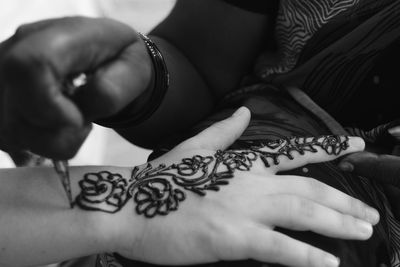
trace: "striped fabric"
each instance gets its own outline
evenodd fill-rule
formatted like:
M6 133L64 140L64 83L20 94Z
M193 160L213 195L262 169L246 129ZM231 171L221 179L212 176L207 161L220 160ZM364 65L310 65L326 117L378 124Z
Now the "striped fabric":
M276 39L278 44L280 60L277 65L265 68L263 74L265 76L277 73L285 73L294 68L301 53L307 42L326 24L334 19L339 15L359 4L359 0L345 0L341 1L333 0L303 0L293 1L285 0L280 2L280 7L276 22Z

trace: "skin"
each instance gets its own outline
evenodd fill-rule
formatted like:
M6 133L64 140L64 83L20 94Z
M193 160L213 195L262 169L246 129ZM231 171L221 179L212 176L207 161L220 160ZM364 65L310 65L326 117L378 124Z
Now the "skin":
M131 101L136 100L138 109L142 108L151 90L152 65L146 47L135 30L121 23L111 20L73 17L42 21L20 27L14 35L0 46L0 99L2 103L0 113L0 130L3 150L28 149L37 154L56 159L68 159L75 154L90 130L90 122L116 114ZM170 16L152 31L152 38L164 55L171 78L171 84L163 103L154 115L143 124L127 129L118 129L119 133L132 142L142 146L152 148L166 136L189 127L210 113L216 102L227 92L237 87L242 76L250 72L252 64L266 42L263 37L268 27L268 17L244 11L219 1L209 0L204 1L186 0L178 1ZM71 97L62 94L64 82L80 72L90 73L88 85ZM175 120L178 113L181 119Z
M90 123L97 119L112 116L133 100L137 100L139 110L143 106L151 90L152 65L145 46L134 30L121 23L105 19L94 19L75 17L38 22L20 27L14 36L0 45L0 98L2 102L0 113L0 137L2 148L8 150L28 149L38 154L57 159L72 158L90 131ZM209 114L221 97L238 86L241 77L250 71L255 58L263 48L272 41L263 37L269 26L267 16L250 13L225 4L221 1L180 0L170 16L152 32L152 38L157 44L165 57L171 76L171 85L163 103L154 115L145 123L126 129L117 129L119 133L135 144L151 148L170 134L186 129ZM300 251L301 255L290 256L286 250L273 251L269 254L264 252L274 246L260 242L260 246L248 247L238 244L236 248L245 253L240 257L282 262L302 256L304 266L322 266L323 252L312 250L307 245L296 243L291 251ZM122 238L131 227L132 222L124 217L126 224L120 227L127 230L122 234L110 234L113 238L93 242L112 244L108 248L92 246L98 252L110 250L119 252L128 257L147 260L151 258L145 251L152 246L142 247L143 255L132 254L133 249L127 245L118 243L115 235ZM64 81L81 72L91 73L88 85L70 98L62 93ZM234 229L250 229L242 239L249 240L249 236L271 234L274 223L267 224L266 228L253 227L255 222L245 221ZM197 146L192 146L191 154L186 154L186 148L175 156L175 162L199 152ZM204 262L231 258L231 254L222 253L211 258L198 258ZM200 210L195 214L188 211L192 217L204 222L210 214ZM213 154L225 141L214 137L209 140L219 140L206 151ZM291 205L301 212L302 198L296 198ZM87 171L101 171L98 169L87 169L77 174L80 178ZM126 243L142 242L132 236ZM343 200L347 199L344 195L336 196ZM204 234L204 229L197 225L200 232ZM158 163L173 162L167 159ZM234 192L240 191L241 187L237 186ZM335 232L343 228L337 225ZM183 215L178 219L189 219ZM170 261L179 260L171 256ZM289 192L297 197L296 192ZM281 236L274 236L279 241ZM45 179L42 184L50 182ZM157 224L155 229L162 228ZM188 17L192 23L187 23ZM107 168L109 172L115 169ZM247 187L252 185L240 184Z
M190 264L250 258L266 262L275 262L290 266L338 266L337 258L321 250L274 231L275 226L302 231L310 230L328 236L350 239L365 240L372 235L372 226L378 222L379 216L375 210L335 189L312 179L298 176L276 176L277 172L298 167L308 163L330 160L337 158L318 148L316 153L307 152L303 155L295 154L293 161L283 156L280 164L267 169L261 161L256 162L249 172L237 171L231 181L218 192L211 192L202 197L190 192L177 210L165 216L157 216L151 219L135 213L135 201L129 201L116 213L101 212L108 207L104 202L99 204L100 211L90 211L76 207L69 210L65 196L53 170L47 168L35 169L26 168L1 170L0 205L1 214L7 216L0 216L0 262L2 266L29 266L48 263L81 256L105 252L117 252L128 258L154 263L173 264ZM250 115L248 109L242 108L233 116L208 128L199 134L185 141L166 154L149 163L157 167L161 163L169 165L195 155L213 155L218 149L223 150L236 140L247 126ZM87 167L75 167L71 169L72 189L75 197L82 193L78 184L85 174L106 171L119 174L123 177L130 177L133 168L91 166ZM362 150L365 144L359 138L350 138L348 149L339 154L343 155Z
M142 59L133 61L133 68L138 70L145 69L151 62L140 68L140 63L150 60L145 53L143 44L137 41L139 37L127 26L112 20L102 19L99 23L94 19L76 18L43 21L23 26L18 29L15 35L1 45L0 62L0 76L2 109L0 115L1 137L6 150L19 149L29 149L33 152L54 158L69 158L73 156L91 129L90 122L94 119L104 116L108 116L115 112L115 102L122 106L129 103L129 99L136 97L138 93L130 92L129 96L119 94L113 90L102 91L102 84L108 82L106 74L100 81L94 78L85 89L84 93L77 92L72 99L62 93L64 82L72 75L84 71L91 72L120 53L126 46L133 44L125 53L130 53L134 50L143 51ZM92 92L91 86L95 86L98 97L96 101L91 100L92 105L86 105L88 101L86 92ZM139 74L136 84L146 85ZM70 50L75 51L73 55L69 55L65 61L65 53ZM125 55L121 54L122 59L117 60L114 64L121 64ZM94 34L89 35L80 28L85 28ZM140 54L136 53L134 58L140 58ZM107 36L103 36L103 32L109 32ZM111 99L110 104L106 104L107 99ZM38 47L44 52L37 51Z
M28 149L37 154L56 159L67 159L74 156L90 131L92 121L114 115L132 101L136 101L136 109L142 109L151 92L152 66L145 46L135 30L121 23L106 19L95 19L80 17L47 20L21 26L11 38L0 44L0 148L10 152ZM226 93L238 87L241 76L250 72L254 61L263 48L271 45L272 39L264 36L270 27L269 16L248 12L214 0L179 0L170 15L150 33L164 56L171 76L171 85L162 104L152 117L144 123L125 129L115 129L128 140L143 147L153 148L167 136L188 128L209 114L218 100ZM65 81L80 72L90 73L89 83L72 97L65 96L62 92ZM380 168L377 162L362 158L351 161L356 171L373 166ZM370 171L363 171L367 177L376 178Z

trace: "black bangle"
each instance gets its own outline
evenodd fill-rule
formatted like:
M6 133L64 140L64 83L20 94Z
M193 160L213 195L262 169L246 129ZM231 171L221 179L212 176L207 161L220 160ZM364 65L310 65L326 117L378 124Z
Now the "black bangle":
M134 100L114 116L108 118L97 120L96 123L103 126L113 128L128 128L144 122L146 120L158 109L162 102L169 86L169 73L163 57L160 51L154 42L144 34L140 33L139 34L146 46L152 62L154 71L154 84L151 95L143 109L136 112L132 113L133 108L138 104Z

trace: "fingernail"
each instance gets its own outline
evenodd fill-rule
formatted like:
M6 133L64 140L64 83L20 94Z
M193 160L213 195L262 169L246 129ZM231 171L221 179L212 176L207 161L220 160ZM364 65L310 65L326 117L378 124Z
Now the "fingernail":
M327 267L338 267L340 264L340 259L331 255L329 255L325 258L325 262L324 266Z
M348 162L342 162L340 163L339 164L339 168L343 171L347 172L351 172L355 169L354 168L353 164L352 164Z
M365 141L361 138L359 137L349 136L349 143L350 147L351 147L355 150L361 151L365 149Z
M380 219L380 215L378 211L375 209L371 208L367 208L366 213L366 220L372 224L374 225L378 223Z
M397 139L400 139L400 126L396 126L396 127L389 129L388 130L389 134L390 134Z
M372 234L373 231L372 226L370 223L360 220L357 223L358 228L360 233L361 233L363 237L365 236L369 236L368 237Z
M398 126L388 129L388 132L391 134L400 134L400 126Z

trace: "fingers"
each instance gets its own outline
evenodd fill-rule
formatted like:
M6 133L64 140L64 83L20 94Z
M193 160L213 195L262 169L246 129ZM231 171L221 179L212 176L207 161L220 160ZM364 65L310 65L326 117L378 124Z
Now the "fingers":
M107 64L117 75L104 74L106 80L119 77L127 73L126 67L123 74L119 72L120 67L113 68L111 61L121 53L124 48L138 41L138 35L127 25L108 19L98 19L79 17L46 20L21 26L13 36L1 45L0 70L1 93L0 130L2 142L11 147L23 148L22 144L28 147L35 147L37 151L45 151L46 155L54 155L51 157L65 157L73 155L79 147L83 141L82 137L86 136L88 131L86 125L88 120L79 108L95 105L95 110L88 112L92 118L94 113L99 112L100 116L116 110L132 99L128 94L135 94L128 90L123 91L121 87L133 81L123 81L123 85L115 86L111 85L108 91L118 88L115 92L107 93L100 92L98 99L93 91L87 92L93 94L79 102L79 106L63 93L66 81L75 75L84 72L92 73L101 66ZM73 133L72 129L76 129L76 138L68 137L66 141L60 139ZM107 87L104 82L100 82L103 88ZM106 103L105 99L111 95L115 97L110 97ZM66 128L68 133L62 133ZM64 149L62 152L56 149Z
M6 147L6 151L14 151L17 149L21 149L28 150L36 154L46 157L59 160L71 159L78 151L81 145L88 135L91 129L91 123L79 128L71 127L63 127L56 129L32 127L29 123L24 123L21 128L13 132L5 131L1 132L7 139L7 144L15 144L15 146L10 147L9 145Z
M311 231L330 237L346 239L351 239L364 240L371 237L373 230L371 224L363 220L358 219L350 215L344 214L326 206L324 206L306 198L293 195L276 195L268 198L268 218L264 218L269 222L276 226L298 231Z
M389 134L390 134L398 141L400 141L400 126L395 126L395 127L388 129Z
M239 138L246 128L250 120L250 111L245 107L241 107L230 117L222 121L216 123L204 130L200 133L194 137L189 139L180 145L179 146L180 149L202 149L215 151L218 150L224 150L232 144L235 140Z
M270 143L266 143L263 147L257 149L266 166L270 166L273 171L284 171L300 167L312 163L317 163L330 161L347 154L363 150L365 146L364 141L360 138L356 137L334 136L320 136L322 137L296 138L285 139Z
M135 42L123 50L116 59L103 65L95 71L82 90L78 90L73 97L74 102L77 104L87 120L93 121L97 119L104 118L114 115L133 100L137 98L148 86L151 76L151 68L152 64L145 48L143 42Z
M51 19L21 26L11 40L7 41L7 58L12 63L13 59L25 58L28 62L34 60L39 61L46 60L54 67L54 71L61 76L72 74L71 71L79 72L94 68L110 59L114 57L125 47L138 40L136 33L128 26L124 24L113 20L101 18L73 17L68 17L57 19Z
M33 97L20 99L8 98L1 107L0 131L2 143L7 145L4 150L8 151L13 150L28 149L37 154L51 158L58 159L68 159L74 156L90 131L91 127L90 124L85 123L80 113L74 105L63 97L56 96L52 104L44 105L40 108L31 107L25 102L34 101Z
M58 99L64 99L64 105L72 105L71 99L64 97L62 93L65 82L74 75L84 72L91 73L100 66L110 61L119 55L123 49L138 40L137 34L127 25L108 19L96 19L80 17L53 19L24 26L19 29L14 37L7 41L6 49L1 52L4 56L0 62L3 84L11 91L10 96L22 102L23 109L39 113L43 118L46 113L48 117L64 119L47 111L44 107L60 105ZM96 99L92 96L91 101L96 103ZM86 105L91 104L86 101ZM102 108L106 109L107 105Z
M93 125L88 124L80 129L70 128L66 128L58 129L54 131L43 131L39 132L32 129L26 136L26 140L30 140L26 147L32 152L39 155L49 158L57 160L66 160L70 159L74 157L89 134Z
M248 234L248 245L249 257L259 261L271 263L278 263L285 266L308 267L335 267L339 266L340 260L334 256L320 249L311 246L280 233L271 231L267 229L256 228Z
M367 152L361 152L352 154L346 157L340 162L339 167L344 171L351 171L355 174L387 183L400 187L400 157L389 155L378 155L373 153Z
M315 202L332 209L343 214L346 214L365 221L373 225L378 224L380 217L377 210L367 205L361 201L346 194L315 179L295 176L279 176L275 181L274 192L278 194L294 194L297 196L308 199Z

